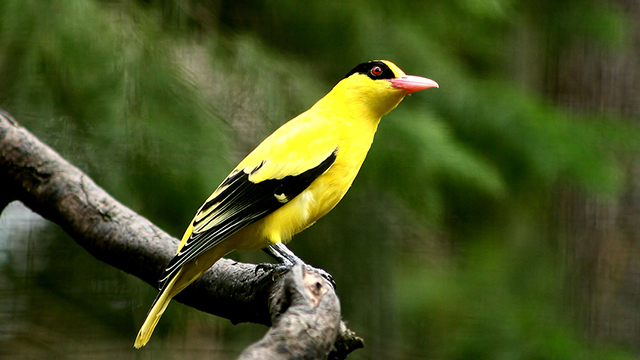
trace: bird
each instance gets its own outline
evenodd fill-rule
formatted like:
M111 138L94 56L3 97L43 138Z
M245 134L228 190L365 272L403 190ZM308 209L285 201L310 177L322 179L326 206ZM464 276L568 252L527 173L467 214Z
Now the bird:
M263 141L240 162L201 206L185 231L175 257L171 260L159 282L159 292L135 340L134 347L139 348L147 344L157 324L172 298L194 281L222 257L235 250L249 251L264 249L281 263L291 265L303 262L284 245L294 235L309 227L335 207L351 186L371 146L381 118L395 108L407 95L420 90L440 87L435 81L423 77L407 75L395 64L387 60L374 60L358 64L322 98L306 111L285 123Z

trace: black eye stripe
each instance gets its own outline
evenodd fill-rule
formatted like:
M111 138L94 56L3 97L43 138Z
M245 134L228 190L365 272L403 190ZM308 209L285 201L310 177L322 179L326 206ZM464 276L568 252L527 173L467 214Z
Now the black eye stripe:
M382 61L370 61L358 65L348 73L345 77L346 78L354 74L361 74L366 75L370 78L374 80L383 79L391 79L396 77L392 70ZM378 67L380 70L379 72L373 70L377 70Z

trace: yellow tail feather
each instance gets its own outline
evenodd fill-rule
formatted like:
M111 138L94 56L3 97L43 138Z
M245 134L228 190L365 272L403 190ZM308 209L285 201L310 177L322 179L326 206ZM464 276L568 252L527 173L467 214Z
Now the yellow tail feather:
M181 274L183 269L180 269L163 290L154 303L149 312L136 338L134 345L135 348L138 349L146 345L152 335L155 328L173 296L177 293L174 291L172 295L172 290Z
M198 278L218 260L223 256L231 251L229 247L234 244L225 241L204 253L197 258L183 266L171 279L156 299L149 312L136 338L134 347L138 349L146 345L150 338L156 326L172 298L183 290Z

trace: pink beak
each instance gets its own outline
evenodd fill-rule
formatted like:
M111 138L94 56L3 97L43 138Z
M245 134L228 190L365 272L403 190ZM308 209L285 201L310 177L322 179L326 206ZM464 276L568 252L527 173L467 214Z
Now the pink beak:
M409 75L406 75L399 78L389 79L393 87L405 90L409 94L418 91L431 88L438 88L439 86L436 82L430 79L422 77Z

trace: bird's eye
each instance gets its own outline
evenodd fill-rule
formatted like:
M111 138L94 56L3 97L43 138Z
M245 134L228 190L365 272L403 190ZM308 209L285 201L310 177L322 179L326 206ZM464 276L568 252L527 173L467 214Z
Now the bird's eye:
M374 66L370 71L371 75L376 76L377 76L381 75L383 71L381 67L379 66Z

